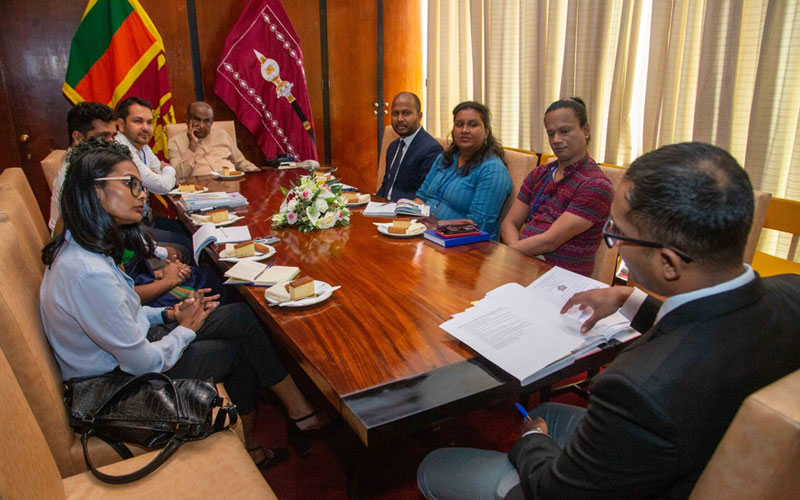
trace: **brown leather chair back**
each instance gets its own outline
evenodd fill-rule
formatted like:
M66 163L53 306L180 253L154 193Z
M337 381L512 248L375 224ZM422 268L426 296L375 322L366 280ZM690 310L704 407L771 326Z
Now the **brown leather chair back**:
M0 392L3 396L3 402L0 406L0 420L6 424L6 428L0 435L0 497L7 500L38 499L64 499L65 494L59 473L41 430L38 426L24 395L4 354L0 351Z
M512 189L504 204L500 214L499 220L502 222L512 205L518 194L522 184L526 177L537 164L538 156L534 153L504 148L504 160L507 166L512 182Z
M390 125L385 127L379 157L377 176L375 191L376 192L380 189L386 169L386 155L389 145L395 140L399 138L399 136Z
M743 403L694 488L689 500L781 500L800 497L800 413L800 370L784 377L749 396Z
M24 237L17 230L6 215L0 222L0 345L45 436L53 456L63 476L72 475L83 468L76 469L69 451L75 440L75 435L68 425L66 411L62 401L63 387L61 374L43 330L39 307L39 290L42 278L42 266L39 256L23 250L20 242Z
M6 184L18 192L22 198L27 209L33 220L37 221L41 221L45 224L36 223L36 228L42 242L49 241L49 232L47 227L47 223L40 209L35 196L22 169L20 168L6 168L0 175L0 185Z
M52 192L54 181L58 173L60 167L66 154L66 150L57 149L52 151L40 162L48 186Z
M34 256L39 255L46 242L41 240L41 229L36 225L42 225L44 220L34 220L26 208L23 199L16 190L12 189L7 185L0 184L0 214L4 214L15 227L20 236L16 243L18 253ZM40 279L44 272L44 266L40 259L33 258L31 265L38 270Z
M608 248L604 241L601 241L595 256L594 268L591 277L596 280L600 281L609 285L613 284L614 275L616 271L618 259L618 247ZM609 178L616 194L619 185L625 172L625 168L600 165L600 167L604 174Z

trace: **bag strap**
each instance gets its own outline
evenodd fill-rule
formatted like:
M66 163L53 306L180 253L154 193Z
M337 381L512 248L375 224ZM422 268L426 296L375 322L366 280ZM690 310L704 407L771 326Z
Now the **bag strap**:
M175 406L179 422L184 419L184 414L180 399L177 394L177 390L172 380L167 376L161 373L156 372L143 374L128 381L105 399L98 407L91 410L82 418L82 423L90 428L94 422L94 417L106 407L120 399L127 393L137 388L147 381L152 380L159 380L165 383L175 402Z
M87 443L92 431L82 434L81 439L85 460L93 475L102 481L111 484L122 484L129 483L142 478L156 470L159 467L184 443L183 438L175 434L161 451L149 463L137 470L130 473L117 476L106 474L98 470L91 461L89 456Z

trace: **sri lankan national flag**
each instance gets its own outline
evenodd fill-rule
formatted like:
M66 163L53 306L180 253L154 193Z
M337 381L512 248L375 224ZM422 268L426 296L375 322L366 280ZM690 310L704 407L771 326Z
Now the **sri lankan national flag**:
M175 123L175 119L166 65L163 41L151 20L137 0L90 0L71 44L69 60L63 91L73 103L88 101L104 103L113 108L124 98L135 96L149 100L152 104L155 121L153 152L167 155L166 123Z

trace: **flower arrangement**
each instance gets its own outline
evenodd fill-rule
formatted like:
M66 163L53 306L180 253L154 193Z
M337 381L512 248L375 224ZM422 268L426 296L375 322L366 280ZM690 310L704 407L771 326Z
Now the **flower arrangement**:
M279 209L272 217L272 228L279 228L292 225L302 232L309 232L319 229L327 229L339 225L350 225L350 212L345 198L341 196L342 186L337 179L327 181L312 175L300 177L298 184L292 183L290 190L281 186L281 191L286 197Z

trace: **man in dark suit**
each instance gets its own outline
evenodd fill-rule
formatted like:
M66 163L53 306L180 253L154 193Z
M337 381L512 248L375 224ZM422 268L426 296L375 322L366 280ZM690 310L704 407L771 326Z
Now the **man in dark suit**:
M626 286L579 292L566 303L562 312L573 306L593 309L581 331L589 331L596 321L620 309L643 335L592 381L588 409L546 403L535 409L523 424L523 435L507 455L491 451L451 448L432 452L422 463L417 475L420 488L429 499L449 498L563 499L687 498L742 402L750 393L800 368L800 275L785 275L763 279L741 262L753 215L753 192L747 175L730 154L714 146L695 142L666 146L641 156L629 168L615 196L603 235L609 247L616 244L635 281L667 299L662 303Z
M402 198L414 199L417 190L423 182L434 160L443 150L442 145L420 126L422 116L420 99L414 94L409 92L402 92L393 98L391 121L393 128L400 138L392 142L387 149L385 174L380 188L376 194L394 202Z

